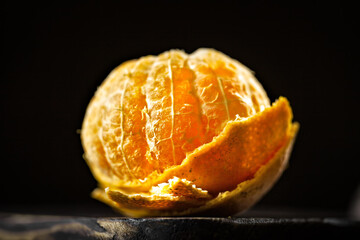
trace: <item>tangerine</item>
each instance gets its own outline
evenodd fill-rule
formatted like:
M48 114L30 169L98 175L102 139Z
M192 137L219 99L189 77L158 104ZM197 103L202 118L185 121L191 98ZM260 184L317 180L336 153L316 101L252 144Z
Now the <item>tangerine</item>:
M166 216L195 214L199 212L215 213L219 208L222 214L234 214L249 208L269 190L285 168L298 127L298 123L292 123L292 110L286 98L281 97L271 106L265 91L249 69L237 61L213 49L200 49L189 55L179 50L171 50L156 56L148 56L126 62L112 71L96 92L87 109L81 133L81 138L85 152L84 156L99 186L93 193L94 197L108 204L128 216Z

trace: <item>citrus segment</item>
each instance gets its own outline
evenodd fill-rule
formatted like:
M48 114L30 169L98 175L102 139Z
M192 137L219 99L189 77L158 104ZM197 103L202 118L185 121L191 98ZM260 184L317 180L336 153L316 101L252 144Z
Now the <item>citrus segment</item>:
M245 118L252 115L270 105L266 94L259 83L254 80L250 70L238 62L231 59L218 51L206 49L200 49L190 55L188 62L189 67L196 75L194 81L194 87L197 91L196 93L199 99L199 103L202 109L201 116L203 125L205 128L205 143L209 142L222 131L225 125L229 120L233 120L237 117Z
M185 153L194 149L203 143L203 135L201 123L198 116L200 110L196 98L193 93L192 82L195 74L186 67L187 54L179 51L171 51L160 55L157 61L153 66L147 82L144 86L147 104L147 113L146 134L151 158L157 170L162 171L167 168L174 165L180 164L185 157Z
M146 121L143 113L146 109L146 100L141 88L147 77L153 59L151 57L141 59L124 71L119 71L116 75L117 81L122 84L117 88L112 89L107 92L107 102L104 103L105 109L102 120L102 127L100 128L99 137L104 147L107 159L116 175L124 181L133 182L147 175L153 170L151 162L146 157L147 149L146 137L142 128ZM136 141L137 145L132 144Z
M112 87L118 84L118 75L125 72L127 68L133 65L136 61L129 61L124 63L112 71L112 72L99 88L99 89L91 100L87 109L83 124L81 131L81 140L85 150L84 157L97 181L106 185L119 185L123 182L116 174L108 161L103 144L100 139L99 135L102 128L103 120L103 115L106 111L106 106L104 103L106 99L107 92L110 92L117 88Z

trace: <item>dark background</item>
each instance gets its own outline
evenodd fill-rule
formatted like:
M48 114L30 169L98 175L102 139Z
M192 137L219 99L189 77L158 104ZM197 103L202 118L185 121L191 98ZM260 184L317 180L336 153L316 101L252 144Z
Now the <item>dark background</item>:
M1 139L0 150L0 210L25 210L34 206L88 206L109 209L88 196L97 185L82 157L83 152L78 134L87 105L97 87L112 69L124 61L150 54L156 55L171 48L178 48L190 53L200 47L212 47L240 61L255 71L272 101L282 94L289 99L294 111L294 120L300 122L301 128L290 161L290 165L278 183L255 208L298 209L336 211L346 214L351 206L359 180L358 147L359 119L354 112L359 111L358 91L355 87L354 55L352 51L355 27L348 11L350 7L338 2L334 4L316 2L296 4L271 4L260 1L241 3L220 1L216 4L211 2L184 3L146 2L132 2L125 5L114 1L108 1L101 5L96 3L67 5L58 3L31 4L2 2L1 15L1 49L0 122Z

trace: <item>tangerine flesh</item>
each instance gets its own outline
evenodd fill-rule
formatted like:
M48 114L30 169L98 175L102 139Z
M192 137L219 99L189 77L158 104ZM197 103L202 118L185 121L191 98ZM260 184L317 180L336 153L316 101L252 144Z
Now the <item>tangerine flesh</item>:
M200 209L224 193L235 191L240 184L255 178L257 172L287 148L296 134L297 125L292 124L292 113L290 105L285 98L281 98L271 106L265 91L249 69L240 63L213 49L200 49L190 55L178 50L172 50L156 56L149 56L123 63L112 72L98 89L89 105L84 119L81 136L85 152L85 158L93 174L99 183L99 187L92 195L128 215L139 216L182 214L187 213L187 209ZM175 192L173 186L181 190Z

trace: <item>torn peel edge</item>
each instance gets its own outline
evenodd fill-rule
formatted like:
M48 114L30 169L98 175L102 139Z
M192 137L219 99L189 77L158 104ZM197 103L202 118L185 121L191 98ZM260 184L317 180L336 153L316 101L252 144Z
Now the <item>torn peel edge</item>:
M112 189L108 187L104 190L99 188L94 190L92 194L93 198L95 198L106 203L116 209L121 210L127 209L129 210L133 209L162 210L162 211L167 210L168 211L172 209L183 210L193 207L197 207L202 205L213 197L207 193L208 192L196 187L195 185L185 179L180 179L175 177L167 183L164 183L152 188L150 192L146 193L127 194L117 189Z
M92 197L107 204L117 211L124 215L132 217L174 216L227 216L241 213L249 208L259 201L263 195L267 193L279 178L287 166L295 138L299 129L299 124L295 122L291 126L290 134L288 137L287 143L275 154L274 158L256 172L253 178L242 182L238 184L237 188L231 191L227 191L220 193L217 197L205 200L197 205L183 205L179 204L177 209L175 205L167 209L152 209L134 206L125 206L122 202L124 201L117 202L115 196L111 197L106 193L104 189L95 189L92 193ZM126 195L122 194L121 198L126 197Z
M178 176L194 182L197 186L207 190L214 195L220 192L235 189L238 183L251 179L259 168L264 165L286 144L286 140L290 133L292 117L292 111L289 103L286 98L281 97L271 105L272 106L246 119L239 121L229 121L222 132L211 142L203 145L196 149L184 159L182 163L167 169L149 184L154 185L167 181L174 176ZM259 159L255 163L252 169L246 166L247 158L242 156L248 156L254 152L252 145L256 148L258 153L266 153L266 155L258 155ZM212 162L207 162L210 157ZM258 142L264 142L261 146ZM265 143L268 139L270 144ZM236 154L236 149L240 149ZM252 136L251 140L248 136ZM263 146L266 146L265 150Z
M220 216L238 215L247 210L257 203L273 186L277 182L288 165L289 160L296 137L300 127L298 122L291 123L289 134L285 145L280 148L279 150L268 163L260 167L251 179L239 183L234 190L220 193L217 197L209 201L204 205L196 209L188 211L182 212L181 215L187 215L201 212L205 212L209 216Z

